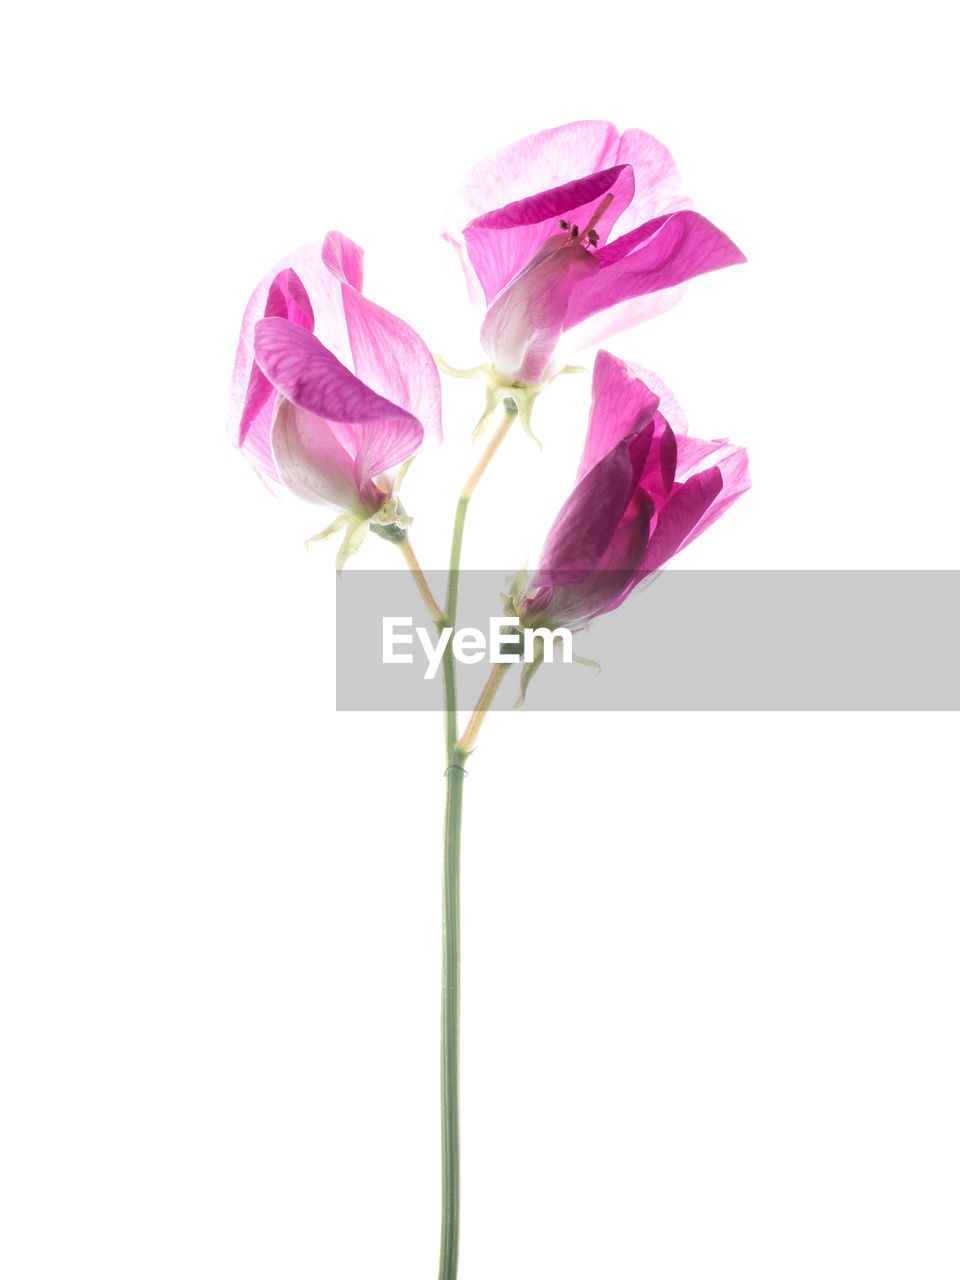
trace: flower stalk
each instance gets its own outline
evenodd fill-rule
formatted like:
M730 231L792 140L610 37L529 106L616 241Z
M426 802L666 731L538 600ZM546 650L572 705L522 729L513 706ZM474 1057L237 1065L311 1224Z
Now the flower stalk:
M445 614L433 595L407 533L401 539L397 539L396 543L406 562L418 591L432 621L439 630L444 624Z
M447 647L442 658L445 736L447 759L443 878L441 1036L441 1139L442 1185L439 1280L457 1280L460 1212L460 1111L459 1082L460 1008L460 859L464 765L467 754L458 740L457 698L455 660L451 645ZM456 627L461 550L468 507L477 485L508 433L517 415L516 405L508 404L503 420L487 446L461 492L455 513L444 615L438 626Z
M466 758L474 749L479 731L484 719L494 700L501 683L508 669L508 664L498 663L493 667L465 729L457 744L457 748Z

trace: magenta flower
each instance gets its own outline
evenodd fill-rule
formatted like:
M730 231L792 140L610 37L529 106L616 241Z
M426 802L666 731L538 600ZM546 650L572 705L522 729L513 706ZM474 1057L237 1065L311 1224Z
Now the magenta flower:
M563 338L564 357L667 309L678 297L678 285L698 275L746 260L726 235L688 206L672 156L655 138L633 128L620 135L611 123L584 120L527 137L486 158L471 171L448 215L445 236L459 251L471 293L488 304L480 338L502 381L539 385L556 373L563 361L557 350Z
M691 437L666 387L656 394L644 380L655 381L650 374L601 350L595 359L593 398L586 441L575 487L550 529L541 557L541 564L518 604L523 623L580 629L595 617L618 607L636 586L710 526L750 485L747 451L724 440L705 441ZM673 427L659 410L668 399Z
M234 369L229 424L232 439L272 490L286 490L307 501L337 507L344 513L334 527L351 527L354 550L371 519L387 525L398 517L394 493L397 466L414 455L424 441L441 441L439 373L427 346L408 324L362 296L362 250L341 233L330 233L322 243L296 250L256 287L244 316Z

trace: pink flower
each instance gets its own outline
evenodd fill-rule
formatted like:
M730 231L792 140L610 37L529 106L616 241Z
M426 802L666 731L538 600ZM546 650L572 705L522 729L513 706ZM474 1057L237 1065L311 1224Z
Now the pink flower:
M488 304L480 338L502 379L536 386L555 374L561 362L555 351L563 336L566 353L596 343L670 307L678 298L678 286L695 276L746 260L738 248L713 223L689 209L672 156L655 138L633 128L620 135L612 124L586 120L532 135L492 155L472 169L448 215L446 237L459 251L471 293Z
M339 507L350 521L363 525L378 514L393 515L392 499L398 465L413 456L424 441L441 441L440 388L436 365L426 345L409 325L365 298L362 292L362 250L345 236L334 231L321 244L300 248L283 261L255 289L244 316L233 375L229 424L232 439L272 490L288 490L306 501Z
M518 605L525 625L564 626L575 631L595 617L618 607L636 586L710 526L750 485L746 451L723 440L703 441L687 435L685 424L666 387L660 386L660 396L648 384L654 376L601 350L596 357L593 380L593 399L586 441L574 490L561 509L547 537L539 567ZM673 427L659 410L667 406Z

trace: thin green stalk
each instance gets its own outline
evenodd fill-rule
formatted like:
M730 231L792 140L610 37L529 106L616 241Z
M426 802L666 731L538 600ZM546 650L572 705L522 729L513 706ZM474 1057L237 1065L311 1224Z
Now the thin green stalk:
M438 628L443 628L444 614L434 598L413 548L408 533L404 530L403 535L394 542L404 557L419 592L431 619Z
M460 1218L460 1122L459 1111L460 977L460 854L463 784L466 775L463 766L464 756L454 748L453 757L448 765L444 839L441 1034L441 1110L442 1166L441 1233L439 1280L455 1280L457 1274Z
M441 1114L442 1190L439 1280L457 1280L460 1214L459 1026L460 1018L460 855L465 752L458 744L456 672L452 645L448 645L443 656L443 678L447 792L445 805L441 1029ZM455 514L444 616L437 626L456 627L461 549L467 510L476 486L518 414L509 408L460 495Z

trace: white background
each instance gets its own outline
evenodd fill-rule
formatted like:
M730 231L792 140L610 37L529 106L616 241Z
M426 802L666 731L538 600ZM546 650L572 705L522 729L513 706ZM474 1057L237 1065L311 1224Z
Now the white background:
M611 345L669 381L699 435L730 435L751 449L755 489L683 559L691 567L956 567L957 186L946 6L836 3L631 6L192 4L145 8L106 4L19 9L5 40L4 428L7 798L2 904L2 1272L11 1279L420 1280L435 1274L439 1199L437 1102L441 752L439 717L334 714L331 550L300 545L328 516L271 500L222 433L235 336L249 289L282 254L337 227L366 247L369 294L406 317L454 364L480 358L457 263L437 234L447 197L476 158L526 132L589 116L647 129L671 146L699 208L737 239L751 264L694 282L679 308ZM946 715L517 715L493 716L469 771L464 854L463 1280L955 1278L960 1268L958 1233L956 718ZM541 456L517 433L473 504L464 563L504 567L532 554L575 469L588 383L569 379L540 398ZM413 467L407 495L424 561L441 556L478 406L475 384L446 384L447 449ZM364 563L390 564L391 548L377 544Z

